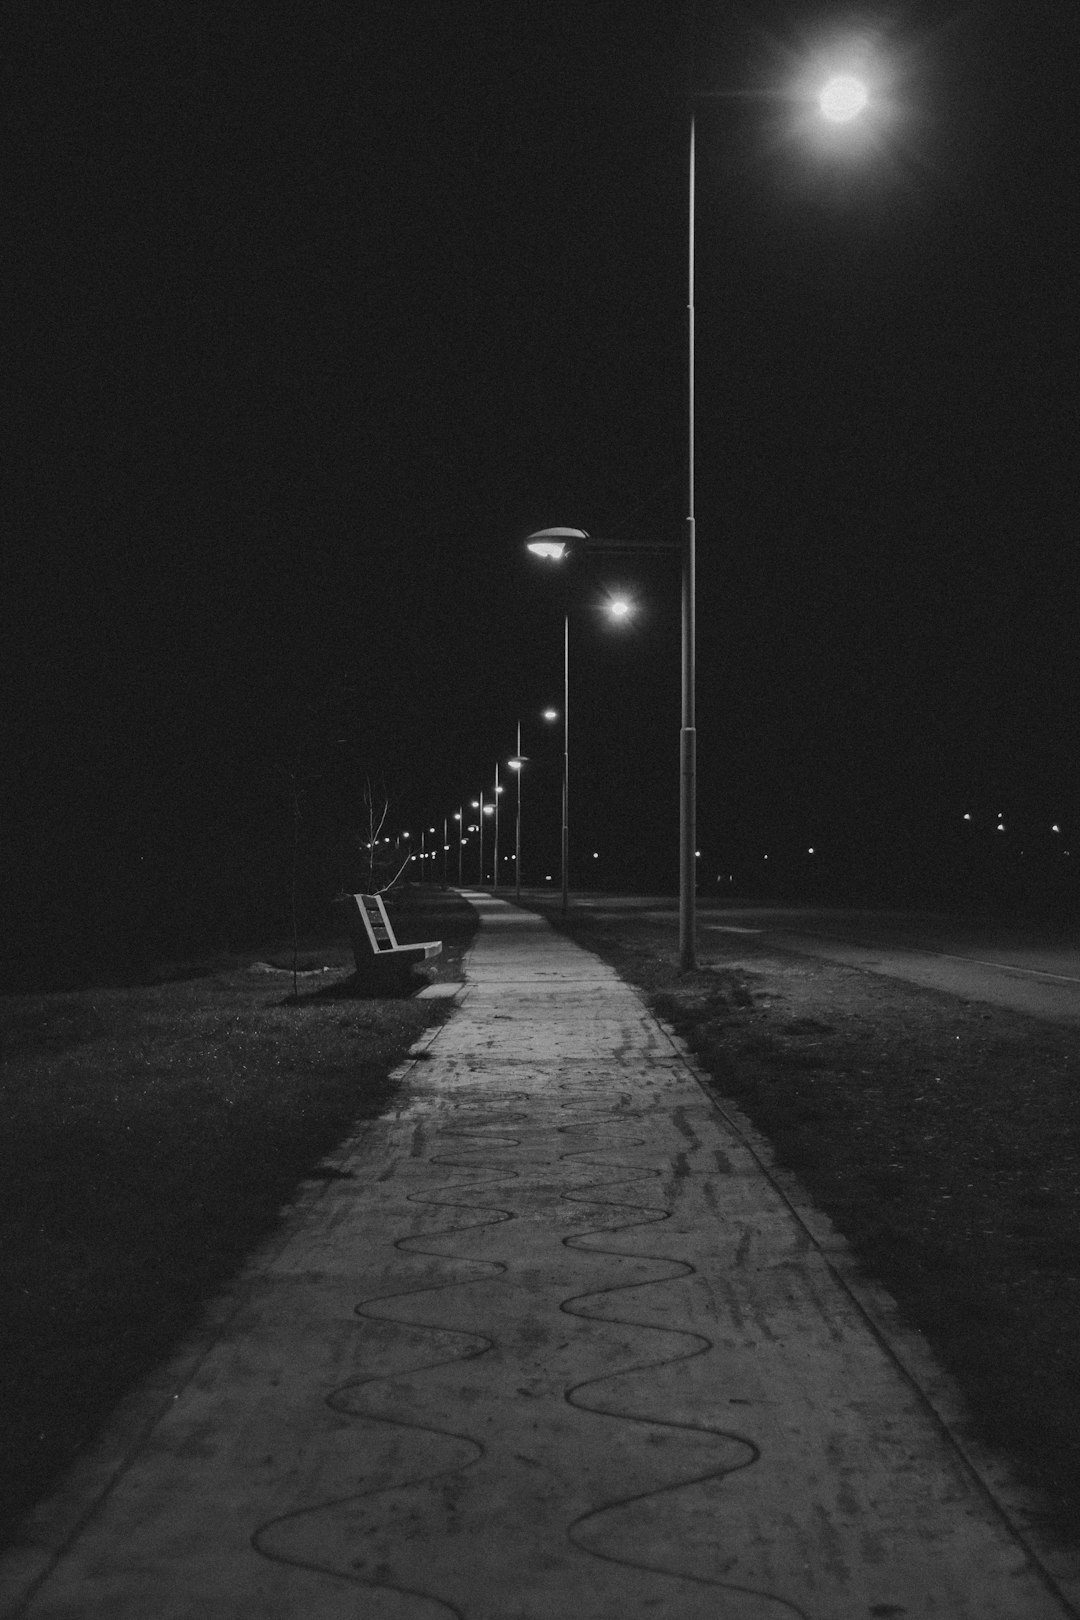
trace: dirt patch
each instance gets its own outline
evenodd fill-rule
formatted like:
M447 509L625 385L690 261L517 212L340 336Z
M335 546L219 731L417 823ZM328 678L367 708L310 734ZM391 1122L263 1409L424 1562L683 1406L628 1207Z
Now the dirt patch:
M770 1142L780 1164L792 1170L851 1245L865 1271L885 1285L959 1383L983 1441L1006 1451L1045 1504L1045 1530L1073 1546L1080 1517L1080 1154L1080 1063L1075 1032L1028 1017L909 986L864 971L781 953L748 940L709 942L696 972L680 973L672 926L631 916L572 916L569 930L646 991L652 1004L688 1042L713 1080L718 1098L732 1100Z

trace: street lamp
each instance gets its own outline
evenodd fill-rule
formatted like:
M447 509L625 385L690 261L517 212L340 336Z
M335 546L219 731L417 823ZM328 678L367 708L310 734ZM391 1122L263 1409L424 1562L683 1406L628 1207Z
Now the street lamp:
M515 900L519 902L521 894L520 864L521 846L521 805L522 773L525 760L521 753L521 725L519 720L517 726L517 754L508 761L508 766L515 774Z
M495 766L495 794L493 806L494 814L494 861L493 888L498 889L499 873L498 867L499 857L499 796L503 793L503 788L499 782L499 766L497 760Z
M674 542L625 540L619 541L594 539L582 529L555 527L534 532L527 536L524 546L534 557L553 563L563 562L579 549L591 554L613 555L670 552L674 549ZM568 911L568 796L569 626L569 613L564 616L563 799L562 853L562 911ZM631 614L631 605L625 598L617 597L607 602L607 610L617 622L625 622ZM555 711L545 711L545 716L553 715Z
M484 803L482 790L477 800L471 801L471 807L478 810L479 853L479 865L478 888L482 888L484 880L483 853L483 825Z
M516 785L515 796L515 899L520 902L521 888L521 866L522 788L524 766L530 758L522 753L522 728L520 718L517 723L516 742L516 754L508 762L508 766L515 774ZM558 720L560 714L556 709L549 707L542 710L542 718L549 723Z
M691 103L688 146L687 331L688 357L687 388L687 518L681 550L681 683L679 891L679 957L683 970L696 967L696 549L696 426L695 281L696 221L696 117ZM676 544L596 541L583 530L558 527L532 533L525 542L532 554L550 561L561 561L576 543L595 553L676 549ZM823 119L834 124L852 124L870 104L867 82L853 73L841 72L828 77L818 93L818 108Z
M591 541L584 530L556 528L537 532L528 536L525 543L531 554L556 563L569 556L576 542L584 542L590 551L648 550L670 549L650 543L627 542L623 544ZM565 915L569 908L569 839L568 800L569 768L568 730L569 718L569 611L564 612L563 658L563 756L561 860L561 909ZM630 614L630 604L620 597L605 603L607 612L618 621L625 620ZM557 711L550 709L544 711L544 719L557 719Z

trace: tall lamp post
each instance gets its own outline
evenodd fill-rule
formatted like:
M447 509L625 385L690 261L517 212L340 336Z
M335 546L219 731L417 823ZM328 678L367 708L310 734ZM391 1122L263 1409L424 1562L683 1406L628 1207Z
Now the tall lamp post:
M529 757L522 754L522 728L520 718L517 723L516 741L517 747L516 755L508 761L509 768L514 771L516 780L515 807L515 898L520 901L521 887L521 866L522 786L524 766L529 762ZM548 722L555 722L559 717L558 711L550 707L542 710L542 718ZM565 792L564 794L564 822L565 820ZM566 762L564 750L564 775Z
M687 518L681 550L681 677L679 860L679 957L683 970L696 967L696 802L697 798L696 667L696 573L695 266L696 222L696 119L691 102L688 157L687 322ZM841 71L826 79L816 99L821 118L832 124L849 124L861 116L871 100L866 83L858 75ZM535 554L559 561L575 542L595 553L616 553L634 550L676 550L675 543L637 543L592 540L583 530L555 528L530 534L525 544Z
M569 858L569 812L568 800L569 766L568 731L569 719L569 612L564 617L563 676L563 757L561 808L561 910L564 915L568 914L569 904L568 872Z
M563 755L561 853L561 909L565 915L569 909L569 623L569 610L564 615L563 654ZM526 544L532 554L554 561L560 560L569 553L569 545L565 537L571 536L579 540L588 541L588 536L581 530L553 529L538 532L528 537ZM630 612L629 603L616 597L607 603L607 612L617 621L626 619ZM590 549L614 549L606 543L590 543ZM544 711L544 718L558 718L553 711ZM632 549L659 549L655 546L637 546ZM551 536L564 537L552 540Z
M533 556L552 562L562 561L580 548L591 554L617 555L631 552L637 554L673 551L673 542L593 540L584 530L559 527L534 532L525 539L526 547ZM568 723L569 697L569 612L564 615L563 675L563 779L562 802L562 911L568 911L569 808L568 803L569 757ZM608 611L616 620L625 620L629 612L628 603L616 598L608 603Z
M517 750L515 756L508 761L509 768L515 773L515 900L519 902L521 895L521 876L520 869L521 847L521 810L522 776L525 760L521 753L521 725L519 720L517 726Z
M483 826L484 804L483 794L482 790L477 801L472 801L472 807L478 810L479 871L478 876L478 888L482 888L484 883L483 838Z

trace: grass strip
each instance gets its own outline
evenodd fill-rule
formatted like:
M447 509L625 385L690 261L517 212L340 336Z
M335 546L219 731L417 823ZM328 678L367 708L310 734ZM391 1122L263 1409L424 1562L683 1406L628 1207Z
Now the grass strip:
M389 1076L423 1029L446 1018L448 1002L360 995L353 981L351 950L342 935L304 940L299 996L292 997L292 948L278 941L248 955L166 970L161 984L0 998L0 1096L5 1124L0 1143L0 1489L0 1523L8 1522L41 1496L96 1430L112 1405L197 1320L201 1304L233 1274L302 1181L357 1123L386 1109L395 1089ZM454 980L478 919L464 901L433 891L401 900L392 913L400 941L442 937L445 951L425 976Z
M1037 1491L1044 1505L1041 1528L1062 1545L1075 1548L1080 1517L1080 1206L1080 1093L1075 1032L1048 1023L850 968L778 951L766 943L714 935L701 948L697 971L680 972L674 923L603 910L603 902L566 920L544 906L552 921L617 968L690 1045L722 1099L735 1102L846 1238L863 1270L886 1287L959 1385L981 1440L1010 1456L1021 1479Z

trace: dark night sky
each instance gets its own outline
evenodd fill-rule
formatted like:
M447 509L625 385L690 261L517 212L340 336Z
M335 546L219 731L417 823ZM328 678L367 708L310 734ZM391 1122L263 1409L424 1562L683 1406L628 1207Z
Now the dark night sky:
M685 515L686 87L756 93L699 100L698 275L701 842L721 863L781 838L841 841L852 825L911 836L964 810L1077 821L1076 674L1078 20L1065 5L893 4L853 11L789 0L684 7L667 3L383 5L17 4L2 105L17 180L9 262L12 449L7 458L5 876L59 882L86 862L174 861L211 843L256 842L281 813L281 774L302 735L348 737L332 769L350 792L366 772L395 784L397 824L450 810L512 750L515 722L559 693L562 596L510 543L530 525L561 522L630 537L679 536ZM602 569L572 588L575 800L582 839L673 853L678 717L677 581L664 562ZM832 39L869 41L880 110L858 157L820 150L791 91ZM637 586L644 611L621 636L597 623L596 589L615 577Z

